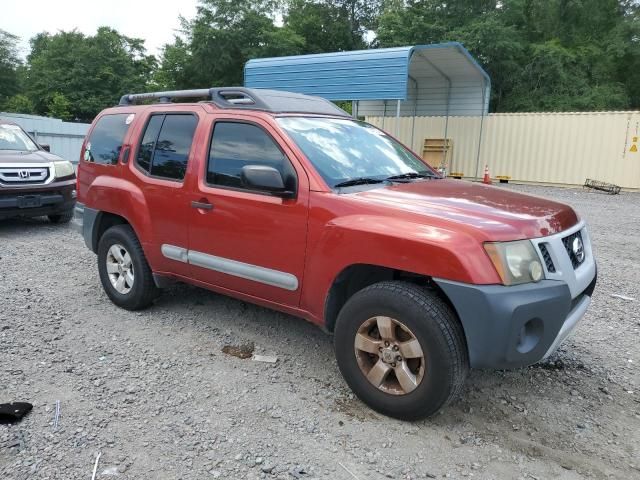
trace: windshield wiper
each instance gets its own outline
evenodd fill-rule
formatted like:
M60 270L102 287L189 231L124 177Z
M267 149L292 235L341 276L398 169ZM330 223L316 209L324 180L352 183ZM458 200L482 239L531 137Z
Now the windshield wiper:
M364 177L355 178L335 184L334 187L338 188L341 187L345 187L361 185L370 184L377 184L386 182L386 180Z
M409 172L411 173L406 173L387 177L387 180L407 180L423 178L438 178L431 174L424 174L413 172Z

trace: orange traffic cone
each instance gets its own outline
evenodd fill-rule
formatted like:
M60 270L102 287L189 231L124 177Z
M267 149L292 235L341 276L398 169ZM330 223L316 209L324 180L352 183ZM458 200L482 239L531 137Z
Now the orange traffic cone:
M483 183L489 185L493 184L492 183L489 172L488 165L485 165L485 167L483 179Z

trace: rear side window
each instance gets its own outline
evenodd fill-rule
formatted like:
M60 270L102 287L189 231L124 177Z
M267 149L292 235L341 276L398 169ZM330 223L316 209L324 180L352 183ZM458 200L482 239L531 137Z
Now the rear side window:
M207 182L212 185L217 185L235 188L245 188L241 180L242 168L247 165L257 165L273 167L280 171L288 188L295 188L296 179L295 172L289 161L272 138L260 127L251 124L228 122L216 122L214 129L208 163Z
M116 114L112 115L106 115L100 118L92 131L85 148L84 159L90 162L94 162L98 164L117 164L127 131L131 122L127 120L130 114Z
M190 151L198 120L196 116L189 114L162 114L151 116L146 128L139 147L136 162L141 169L153 176L177 180L183 180L185 175Z
M148 123L138 151L138 155L137 160L140 167L147 172L149 172L152 158L157 138L164 119L164 115L158 115L156 116L152 116Z

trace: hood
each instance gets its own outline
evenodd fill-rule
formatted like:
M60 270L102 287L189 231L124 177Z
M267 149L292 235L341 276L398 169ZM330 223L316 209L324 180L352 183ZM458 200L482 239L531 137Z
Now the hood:
M43 163L48 163L62 160L61 158L53 154L41 150L29 152L30 151L18 151L0 150L0 167L4 164L28 163L32 164Z
M459 180L442 179L418 181L358 192L353 196L361 201L391 208L406 214L416 214L430 217L430 222L445 224L455 223L485 233L487 240L503 241L548 236L565 230L575 225L579 220L573 209L567 205L542 198L515 192L507 189Z

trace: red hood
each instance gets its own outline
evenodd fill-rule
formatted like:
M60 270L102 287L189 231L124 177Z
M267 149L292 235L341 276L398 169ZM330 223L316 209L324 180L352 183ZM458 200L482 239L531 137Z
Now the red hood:
M570 228L578 222L578 217L572 208L567 205L542 198L519 193L509 190L466 181L441 179L410 182L356 193L354 197L367 202L399 210L408 213L429 216L431 222L460 224L484 232L487 238L493 240L512 240L548 236Z

